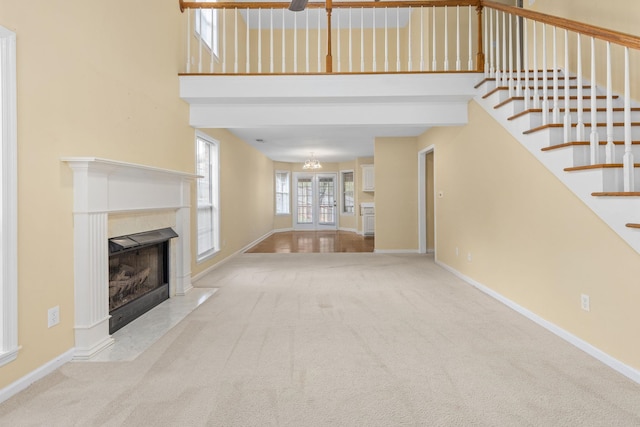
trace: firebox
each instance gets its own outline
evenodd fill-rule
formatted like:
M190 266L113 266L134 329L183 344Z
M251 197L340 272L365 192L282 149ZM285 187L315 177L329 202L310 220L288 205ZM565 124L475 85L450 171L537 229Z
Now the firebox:
M170 239L178 236L172 228L165 228L109 239L109 311L110 315L109 328L109 334L113 333L164 301L169 298L168 268L169 262L169 243Z

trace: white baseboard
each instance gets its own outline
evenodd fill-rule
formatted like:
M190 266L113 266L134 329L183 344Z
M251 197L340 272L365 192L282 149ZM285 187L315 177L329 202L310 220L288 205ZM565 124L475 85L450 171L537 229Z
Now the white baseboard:
M357 229L353 228L339 227L339 231L351 232L361 234L363 233L359 233Z
M289 227L287 228L275 229L268 235L272 234L284 232L290 232L295 230L291 227ZM260 240L264 239L264 237L260 239Z
M625 364L587 342L554 324L542 318L536 314L512 301L502 295L469 277L440 261L436 260L436 263L440 266L479 290L495 299L544 328L598 360L623 375L635 382L640 384L640 371Z
M273 234L275 231L272 230L264 235L253 241L237 251L231 254L217 263L207 268L201 272L191 277L192 283L196 282L200 279L221 266L239 254L243 253L250 248Z
M374 253L385 254L415 254L419 253L418 249L374 249Z
M0 404L28 387L35 382L43 378L68 362L72 360L75 352L74 347L66 352L60 355L26 375L0 390Z

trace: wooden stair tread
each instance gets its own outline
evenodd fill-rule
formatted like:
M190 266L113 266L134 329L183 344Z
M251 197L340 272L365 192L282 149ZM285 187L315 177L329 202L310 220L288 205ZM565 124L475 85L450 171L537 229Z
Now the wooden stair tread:
M640 197L640 192L594 192L590 195L597 197Z
M589 170L596 169L610 169L614 168L619 169L623 168L623 163L612 163L610 164L597 164L593 165L579 166L564 168L564 171L570 172L573 171ZM634 168L640 167L640 163L635 163Z
M542 148L541 151L549 151L568 147L573 146L589 146L591 142L587 141L574 141L566 143L559 144ZM624 141L613 141L613 145L624 145ZM599 145L604 146L607 144L607 141L599 141ZM640 145L640 141L632 141L632 145Z
M484 96L483 94L483 99L485 99L497 92L502 91L508 91L510 87L506 86L498 86L487 92ZM569 90L573 89L577 89L579 87L577 86L570 86ZM565 90L564 86L559 86L560 91L561 90ZM590 89L590 86L583 86L583 89ZM534 90L535 88L536 87L530 86L529 87L530 90ZM539 89L544 89L544 86L538 86ZM546 87L553 90L553 86L548 86ZM518 89L514 88L512 90L516 91ZM524 91L524 86L522 88ZM549 97L550 99L553 97Z
M626 227L631 228L635 228L640 229L640 224L636 223L628 223L627 222Z
M529 134L533 133L550 128L561 128L565 125L561 123L549 123L551 124L542 125L523 132L523 134ZM616 122L612 124L615 127L619 127L624 126L624 122ZM597 123L596 126L599 127L605 127L608 125L605 123ZM640 126L640 122L632 122L630 126ZM591 123L584 123L584 127L591 127ZM576 127L578 123L572 123L571 127Z
M542 113L542 108L530 108L512 116L507 119L509 120L513 120L517 118L521 117L530 113ZM616 107L611 110L614 112L624 112L624 107ZM604 107L600 108L596 108L596 112L605 112L608 110ZM590 108L583 108L583 113L591 113L592 109ZM635 112L640 112L640 107L634 107L629 110ZM572 112L576 112L579 110L576 108L570 108L569 111ZM558 110L562 113L566 112L566 108L561 108Z
M524 100L524 96L514 96L516 97L511 97L504 101L503 101L495 106L494 105L494 109L500 108L510 102L517 100ZM597 95L595 99L607 99L606 95ZM583 100L590 100L592 96L586 96L582 96ZM576 96L569 96L569 100L575 100L579 98ZM564 100L566 96L559 96L559 100ZM616 99L620 96L614 95L611 99ZM549 96L548 100L553 100L553 98ZM530 98L533 99L533 97Z

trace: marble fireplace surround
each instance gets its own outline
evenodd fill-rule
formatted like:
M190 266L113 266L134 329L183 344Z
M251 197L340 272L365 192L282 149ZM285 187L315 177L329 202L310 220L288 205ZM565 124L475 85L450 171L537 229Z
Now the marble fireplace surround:
M159 214L166 216L168 212L178 236L170 242L172 258L169 274L170 297L183 295L191 289L190 222L190 202L191 182L198 176L182 172L92 157L66 157L61 159L73 169L74 218L74 283L75 343L74 360L89 360L99 352L114 342L109 333L108 282L108 239L110 215L120 221L127 215L137 218ZM134 219L133 223L145 223Z

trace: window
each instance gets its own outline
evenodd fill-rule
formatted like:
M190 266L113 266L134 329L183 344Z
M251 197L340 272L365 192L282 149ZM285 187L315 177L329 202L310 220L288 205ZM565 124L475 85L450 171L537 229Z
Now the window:
M342 195L342 214L348 214L353 215L355 211L354 188L354 171L341 171Z
M275 178L275 195L276 215L286 215L290 214L290 176L289 172L283 171L276 171Z
M197 165L197 174L203 177L197 180L197 260L201 261L215 254L219 249L219 160L218 143L203 134L197 133L196 137Z
M195 9L195 25L194 25L196 36L200 38L203 42L211 51L213 55L218 56L218 9ZM198 0L198 2L202 2L206 0Z
M17 145L16 70L16 34L0 26L0 366L12 361L17 357L18 349L18 343L17 264Z

